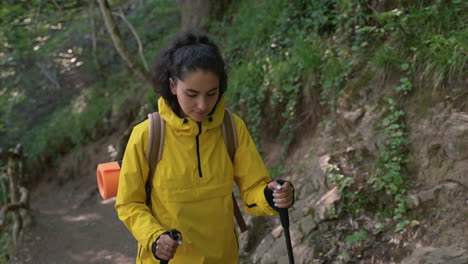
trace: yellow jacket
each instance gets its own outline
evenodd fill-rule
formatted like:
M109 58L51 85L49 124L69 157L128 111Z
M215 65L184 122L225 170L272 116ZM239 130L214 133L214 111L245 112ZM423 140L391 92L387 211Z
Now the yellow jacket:
M163 98L158 101L160 115L166 122L162 156L155 172L151 196L152 204L151 211L145 203L146 199L145 185L149 169L145 155L148 147L149 124L148 119L133 128L123 159L115 207L120 219L138 241L138 250L136 263L158 263L151 251L151 245L162 233L175 228L182 233L183 243L178 249L170 264L231 264L238 263L238 236L234 220L232 197L233 183L236 182L241 192L244 211L251 215L273 215L277 212L270 207L264 196L264 188L270 180L268 172L244 123L238 116L234 115L238 138L238 146L233 163L225 146L221 128L224 113L225 97L220 100L212 116L199 124L188 117L186 122L172 111Z

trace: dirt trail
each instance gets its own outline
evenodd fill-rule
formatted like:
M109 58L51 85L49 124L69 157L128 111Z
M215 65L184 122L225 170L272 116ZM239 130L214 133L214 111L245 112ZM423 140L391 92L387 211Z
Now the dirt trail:
M86 148L82 153L85 153L84 158L78 158L78 154L70 154L63 158L59 168L54 172L48 173L40 183L31 190L30 201L31 213L33 217L32 223L25 229L21 244L9 262L21 264L25 263L42 264L67 263L65 264L84 263L115 264L127 264L135 262L136 248L136 242L131 235L117 217L114 207L115 200L111 199L103 201L97 189L95 171L96 165L100 162L110 160L107 154L102 152L102 144L95 144Z
M94 188L87 193L81 194L72 191L69 186L56 190L52 190L44 186L40 186L38 191L34 192L31 202L31 206L34 217L33 223L25 231L22 244L9 263L45 263L49 264L58 263L106 263L119 264L134 263L136 246L133 238L117 218L113 205L114 200L102 201Z

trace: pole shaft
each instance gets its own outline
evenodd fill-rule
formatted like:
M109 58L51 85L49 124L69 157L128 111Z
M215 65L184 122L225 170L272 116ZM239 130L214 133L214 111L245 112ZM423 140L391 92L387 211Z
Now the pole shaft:
M294 258L292 246L290 235L290 233L289 229L284 229L285 238L286 242L287 249L289 261L290 264L294 264L295 263Z

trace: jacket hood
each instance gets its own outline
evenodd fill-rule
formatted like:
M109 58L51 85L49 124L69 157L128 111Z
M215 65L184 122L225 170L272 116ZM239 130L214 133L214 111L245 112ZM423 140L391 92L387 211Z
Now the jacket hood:
M177 135L194 136L199 135L199 129L198 125L196 121L189 117L184 117L182 118L176 115L170 107L166 100L164 98L160 97L158 101L158 105L159 113L166 123L168 125L174 130ZM215 109L206 119L202 121L202 129L201 133L205 133L207 130L215 128L221 125L223 121L224 115L225 101L226 99L224 95L223 95L218 102L215 107Z

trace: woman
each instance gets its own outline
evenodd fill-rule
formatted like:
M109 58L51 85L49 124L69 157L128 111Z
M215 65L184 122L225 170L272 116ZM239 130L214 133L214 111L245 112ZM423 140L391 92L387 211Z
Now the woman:
M289 208L293 202L293 186L287 181L282 186L275 181L271 181L267 170L243 121L234 114L238 143L234 161L230 159L224 141L221 128L224 115L225 99L223 95L227 87L227 78L224 62L217 47L206 36L186 33L178 37L160 56L154 70L154 87L161 96L158 102L159 112L165 123L165 135L161 160L158 164L153 178L150 209L145 203L146 199L145 184L148 174L149 168L145 155L148 144L148 120L134 127L124 155L120 176L117 199L115 206L119 217L138 241L138 253L136 263L155 263L156 259L167 260L174 264L223 263L231 264L238 263L238 236L233 217L232 189L234 181L238 185L243 201L244 211L251 215L275 215L278 208ZM167 232L172 229L176 229L182 233L177 241L171 238Z

